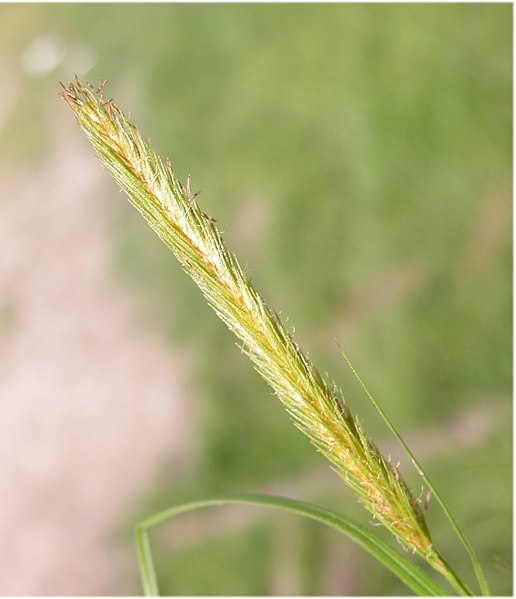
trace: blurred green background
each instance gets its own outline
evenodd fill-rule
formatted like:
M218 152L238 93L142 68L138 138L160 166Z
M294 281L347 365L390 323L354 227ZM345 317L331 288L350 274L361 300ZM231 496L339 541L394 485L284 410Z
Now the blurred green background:
M0 133L0 160L7 165L40 161L54 134L48 110L63 120L72 118L56 99L58 79L109 80L106 93L127 110L184 181L190 173L203 210L215 216L227 239L265 297L296 330L296 338L318 366L338 382L370 434L385 451L397 455L393 442L349 373L335 343L336 337L421 460L477 551L495 595L512 593L512 7L506 4L272 5L51 5L0 5L0 67L16 72L24 91ZM137 519L177 502L221 493L271 491L327 505L367 523L370 519L286 415L177 263L105 176L104 196L111 209L112 274L115 279L141 301L140 323L185 356L186 374L195 409L196 454L187 467L178 460L163 461L157 487L142 489L138 501L113 523L112 544L131 544L131 528ZM165 526L153 535L163 595L357 594L406 594L407 590L357 547L316 525L248 509L199 515L190 525ZM434 502L427 513L435 543L463 575L472 579L467 559ZM135 562L115 572L107 594L139 594ZM403 474L418 491L420 483L404 459ZM46 50L51 59L37 63Z

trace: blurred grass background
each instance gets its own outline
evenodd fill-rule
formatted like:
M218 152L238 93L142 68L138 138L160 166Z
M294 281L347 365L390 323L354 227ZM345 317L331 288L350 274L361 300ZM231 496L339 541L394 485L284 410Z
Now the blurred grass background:
M0 49L3 65L18 65L34 40L49 40L67 52L50 72L24 72L25 92L0 134L0 159L9 165L39 159L53 134L43 113L55 99L57 79L108 79L107 94L123 106L184 181L190 173L203 210L215 216L228 241L266 298L296 329L297 339L322 371L326 370L342 386L354 410L381 447L391 448L387 433L348 372L333 339L337 338L401 431L406 434L479 554L495 594L512 594L512 6L499 4L281 5L51 5L0 5ZM119 282L142 298L141 326L148 327L188 357L188 377L195 396L197 435L193 467L163 463L160 488L142 489L141 501L112 525L118 543L129 543L134 520L175 502L223 493L280 489L283 494L322 503L367 522L368 517L289 420L174 259L106 181L106 196L114 197L112 272ZM219 529L215 512L190 528L165 528L154 536L163 595L274 594L405 594L405 590L366 555L313 524L260 513ZM460 572L469 575L467 560L434 504L428 515L436 543ZM109 592L139 593L136 572L129 567ZM405 460L403 473L419 488Z

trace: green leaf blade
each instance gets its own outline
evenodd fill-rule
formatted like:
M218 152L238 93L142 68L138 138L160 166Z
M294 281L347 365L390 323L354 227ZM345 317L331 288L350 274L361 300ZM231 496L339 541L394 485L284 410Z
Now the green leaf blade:
M371 402L389 429L393 434L404 450L410 459L414 467L425 483L440 506L451 525L458 538L464 547L469 557L475 573L475 575L483 596L489 596L490 592L488 584L483 572L481 565L471 545L438 490L429 478L421 465L395 426L365 383L338 342L337 343L340 351L350 369L368 398ZM462 588L461 594L472 594L467 586L461 582L448 564L442 573L450 581L453 586L459 590Z
M386 567L413 591L420 596L445 596L449 594L403 554L397 551L377 535L361 525L342 515L318 505L296 500L266 495L235 495L204 500L178 505L160 512L142 521L136 528L136 542L143 588L146 596L159 596L159 591L148 536L149 529L171 518L199 509L227 505L242 504L275 508L296 514L316 521L334 529L351 539Z

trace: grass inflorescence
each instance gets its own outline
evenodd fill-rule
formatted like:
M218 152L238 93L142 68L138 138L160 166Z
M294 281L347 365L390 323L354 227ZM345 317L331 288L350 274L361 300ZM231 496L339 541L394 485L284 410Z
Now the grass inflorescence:
M72 110L79 124L94 147L103 165L156 232L181 262L182 267L195 281L214 310L242 342L242 348L285 407L296 425L329 460L336 471L354 491L359 502L407 548L417 553L450 579L450 570L434 548L419 502L403 480L397 466L392 466L366 434L358 420L351 413L341 392L335 384L321 375L253 285L234 254L227 248L213 218L202 211L192 190L190 177L184 186L176 175L169 160L162 160L114 102L104 98L104 81L97 90L77 80L65 87L61 95Z

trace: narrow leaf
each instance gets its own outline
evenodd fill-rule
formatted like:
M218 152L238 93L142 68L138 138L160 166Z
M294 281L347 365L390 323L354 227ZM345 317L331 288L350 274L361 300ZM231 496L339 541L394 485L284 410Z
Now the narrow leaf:
M472 547L462 531L447 505L434 485L426 474L423 468L402 437L379 403L374 397L342 348L337 342L339 348L350 369L369 399L373 404L383 420L399 442L410 459L416 470L426 484L440 506L450 523L459 539L465 548L469 556L475 572L481 591L484 596L489 596L490 592L480 564ZM449 566L447 570L451 570Z
M159 590L148 535L149 529L169 519L194 510L231 504L244 504L274 508L294 513L322 523L336 530L354 541L385 566L419 596L445 596L449 594L406 557L393 548L377 535L361 525L342 515L317 505L290 499L264 495L237 495L216 498L179 505L160 512L140 522L135 530L136 542L143 588L146 596L159 596Z

